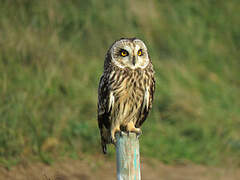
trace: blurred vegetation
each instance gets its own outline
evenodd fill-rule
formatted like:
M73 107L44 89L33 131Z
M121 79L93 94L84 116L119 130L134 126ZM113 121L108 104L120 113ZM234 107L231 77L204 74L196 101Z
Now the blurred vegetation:
M102 1L45 0L37 1L19 0L13 1L2 0L0 8L0 163L6 165L12 165L24 159L37 158L49 163L55 158L80 152L91 154L101 153L96 117L97 92L98 82L103 69L103 63L106 51L115 40L124 37L137 37L143 39L149 48L150 53L156 72L156 90L154 106L149 118L143 126L143 134L141 138L141 152L143 157L154 157L166 163L178 163L191 162L212 165L218 165L228 162L240 164L240 33L240 3L236 0L201 0L197 1L169 0L130 1L124 0L112 1L108 0Z

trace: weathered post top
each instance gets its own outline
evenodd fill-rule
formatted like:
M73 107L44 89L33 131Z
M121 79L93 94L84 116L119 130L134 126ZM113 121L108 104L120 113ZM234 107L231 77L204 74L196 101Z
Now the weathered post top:
M139 142L138 138L135 133L131 133L127 134L122 132L122 134L118 133L116 135L116 140L117 140L116 144L116 148L117 168L117 180L139 180L141 179L140 166L140 159L139 146Z

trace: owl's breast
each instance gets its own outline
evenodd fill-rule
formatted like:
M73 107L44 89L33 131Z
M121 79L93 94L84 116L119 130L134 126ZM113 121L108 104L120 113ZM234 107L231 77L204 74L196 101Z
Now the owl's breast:
M123 76L118 78L119 81L116 80L113 84L112 89L113 87L113 95L115 100L113 112L114 118L118 121L120 121L120 124L124 124L132 120L136 122L138 116L141 109L142 104L144 100L145 91L146 87L146 81L144 75L136 72L137 73L128 74L128 76Z
M123 100L123 99L127 99L138 102L143 95L144 97L144 92L146 88L146 84L145 83L143 74L142 74L136 72L132 73L129 73L128 76L126 76L118 79L120 80L116 82L113 86L115 97Z

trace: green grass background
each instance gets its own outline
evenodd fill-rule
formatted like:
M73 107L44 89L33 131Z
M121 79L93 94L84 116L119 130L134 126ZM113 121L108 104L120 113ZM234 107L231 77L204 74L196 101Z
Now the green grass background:
M240 3L236 0L204 0L194 1L172 0L151 0L147 1L107 0L102 1L94 0L85 1L63 0L45 0L37 1L19 0L13 1L1 0L0 11L0 164L9 166L20 162L25 159L34 159L49 162L63 156L77 156L78 152L86 153L93 156L97 153L101 153L96 117L97 89L100 76L103 70L103 64L106 51L115 40L124 37L137 37L144 40L149 49L156 73L156 86L155 99L152 111L147 121L143 126L143 134L141 138L141 151L142 157L152 157L166 163L180 163L191 162L212 165L220 165L230 163L240 164ZM113 147L109 156L113 156Z

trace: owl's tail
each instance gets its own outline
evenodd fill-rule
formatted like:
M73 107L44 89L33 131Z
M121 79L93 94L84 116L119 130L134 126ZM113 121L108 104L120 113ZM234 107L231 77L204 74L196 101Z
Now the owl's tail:
M101 142L102 150L104 154L107 154L107 144L109 144L109 136L110 138L109 134L109 130L107 129L106 128L104 125L100 124L100 130L101 138Z
M101 144L103 153L106 154L107 154L107 148L106 143L102 140Z

